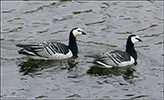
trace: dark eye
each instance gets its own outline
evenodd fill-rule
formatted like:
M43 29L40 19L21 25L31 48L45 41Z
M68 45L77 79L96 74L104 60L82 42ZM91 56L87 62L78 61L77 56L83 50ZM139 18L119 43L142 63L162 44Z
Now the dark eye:
M79 29L78 32L81 32Z

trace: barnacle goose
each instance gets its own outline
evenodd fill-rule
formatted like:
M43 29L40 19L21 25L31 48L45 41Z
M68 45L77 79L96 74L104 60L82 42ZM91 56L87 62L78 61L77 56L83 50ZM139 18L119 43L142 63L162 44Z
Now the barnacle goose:
M97 55L87 55L84 57L88 57L95 58L95 59L92 63L100 67L105 68L110 68L115 66L120 67L124 67L130 65L134 65L132 64L136 65L137 63L137 54L134 48L134 44L138 42L142 42L142 40L138 37L140 36L134 35L130 35L127 40L126 47L126 51L124 52L125 51L115 50L110 52L95 54Z
M76 55L77 55L78 51L78 49L76 41L76 37L80 35L86 35L86 34L82 29L78 28L73 28L70 32L69 38L69 42L68 46L62 43L56 42L47 41L42 43L32 44L18 44L15 46L19 47L24 48L18 51L19 54L23 54L26 55L31 56L36 59L37 57L49 60L58 60L70 58Z

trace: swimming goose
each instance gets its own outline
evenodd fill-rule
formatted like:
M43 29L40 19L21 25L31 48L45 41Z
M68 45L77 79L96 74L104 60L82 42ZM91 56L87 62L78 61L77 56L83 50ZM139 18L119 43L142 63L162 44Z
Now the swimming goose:
M18 53L21 54L22 54L34 57L34 58L38 58L38 57L40 58L52 60L58 60L70 58L76 55L77 55L78 51L78 49L76 41L76 37L80 35L86 35L86 34L82 29L78 28L73 28L70 32L69 38L69 42L68 46L62 43L56 42L47 41L42 43L32 44L18 44L15 46L20 47L24 49L19 50Z
M137 63L137 54L134 48L134 44L138 42L142 42L142 40L138 37L140 36L134 35L130 35L127 40L126 47L126 51L124 52L125 51L115 50L110 52L95 54L97 55L87 55L84 57L88 57L95 58L95 59L92 63L100 67L105 68L110 68L115 66L120 67L124 67L130 65L134 65L132 64L136 65Z

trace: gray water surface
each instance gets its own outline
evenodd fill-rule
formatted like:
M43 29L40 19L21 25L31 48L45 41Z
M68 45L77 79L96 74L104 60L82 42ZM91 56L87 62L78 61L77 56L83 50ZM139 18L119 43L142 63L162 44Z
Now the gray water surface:
M163 66L164 68L162 57L163 59L163 33L164 35L163 26L163 1L133 1L129 2L125 1L80 1L63 2L53 1L21 1L14 2L10 1L7 2L3 1L1 3L1 98L14 99L20 98L31 99L41 98L48 99L62 99L66 98L71 99L90 99L88 98L97 99L155 99L162 100L164 91L163 88ZM60 61L53 61L37 60L31 59L26 56L20 55L16 52L20 49L14 46L19 43L26 44L51 40L68 44L68 38L70 30L75 27L80 27L88 34L85 36L81 36L77 37L77 41L79 49L78 57ZM94 66L90 63L86 63L93 60L92 59L83 57L84 55L110 51L115 50L125 50L125 45L127 37L132 34L137 34L144 42L135 44L135 48L138 54L138 63L136 66L125 68L102 69Z

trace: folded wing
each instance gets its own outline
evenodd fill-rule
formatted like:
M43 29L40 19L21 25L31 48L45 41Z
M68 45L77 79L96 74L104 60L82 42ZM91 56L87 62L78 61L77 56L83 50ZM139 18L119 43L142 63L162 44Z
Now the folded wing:
M19 52L18 50L19 54L21 54L33 56L38 56L48 58L55 55L57 56L59 55L63 55L63 56L67 54L69 51L70 53L69 47L64 44L56 42L52 42L49 41L45 42L38 44L17 44L16 46L23 48L23 50L22 48Z
M91 57L96 59L92 62L95 64L101 66L107 67L120 66L125 66L129 64L133 63L135 62L131 62L132 59L130 55L125 52L117 50L115 50L115 51L103 53L100 53L96 55L88 56L86 57Z

